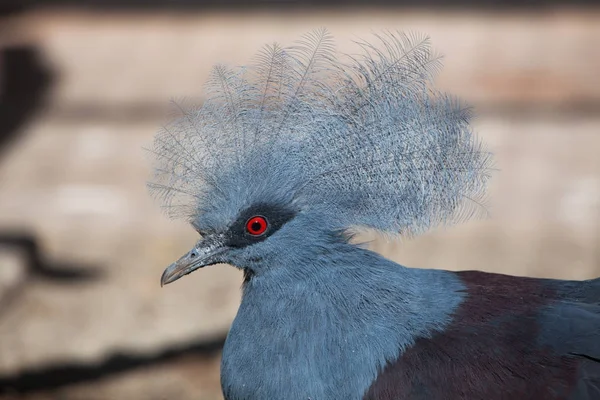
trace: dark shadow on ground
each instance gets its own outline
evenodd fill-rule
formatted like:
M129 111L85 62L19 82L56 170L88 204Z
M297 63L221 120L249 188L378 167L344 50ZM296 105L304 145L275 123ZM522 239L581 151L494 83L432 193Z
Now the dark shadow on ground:
M101 270L97 268L84 267L64 262L52 263L45 259L40 251L40 247L35 236L27 233L0 232L0 246L13 248L22 253L24 260L27 279L35 278L60 283L73 283L89 281L97 279L101 277Z
M30 46L16 46L12 47L0 48L0 157L17 137L19 133L19 128L37 111L43 103L48 89L52 80L52 74L42 61L37 48Z
M23 278L3 290L0 297L0 316L12 306L18 299L23 292L27 289L27 285L34 280L42 280L57 284L66 285L91 282L102 277L102 270L96 267L77 265L66 262L51 262L44 257L35 236L27 233L4 232L0 232L0 251L6 249L19 255L23 264Z
M123 353L114 354L97 364L67 363L55 364L37 368L28 369L14 375L0 375L0 394L26 394L31 392L55 389L74 384L93 381L113 375L139 369L171 362L181 357L192 357L207 358L217 356L224 346L225 336L209 340L205 340L188 343L177 347L173 347L162 350L150 355L142 355Z

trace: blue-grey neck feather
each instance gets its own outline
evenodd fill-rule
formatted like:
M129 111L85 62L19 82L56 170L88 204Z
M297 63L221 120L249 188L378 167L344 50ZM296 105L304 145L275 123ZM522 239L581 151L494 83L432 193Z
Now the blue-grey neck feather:
M317 210L340 229L356 226L368 227L393 234L415 234L438 224L465 219L479 210L488 175L490 159L470 130L468 112L454 99L433 89L432 78L440 67L440 58L430 51L428 38L394 33L376 36L377 45L359 41L360 55L336 54L331 36L324 29L305 36L293 46L285 48L276 44L263 48L252 66L235 69L216 66L207 84L207 97L202 107L188 110L181 108L180 116L157 135L153 152L157 155L156 176L150 186L172 216L185 218L194 223L203 218L211 219L206 224L224 223L241 209L267 198L280 199L299 208Z
M331 247L317 258L311 256L304 262L302 256L295 258L295 270L306 272L302 277L290 277L285 268L275 268L251 280L245 288L242 304L230 332L224 349L221 375L224 394L230 400L253 399L331 399L360 400L386 362L395 360L418 337L428 337L434 332L443 329L449 321L452 313L461 301L463 287L454 274L436 270L414 270L402 267L373 253L348 244L340 243Z

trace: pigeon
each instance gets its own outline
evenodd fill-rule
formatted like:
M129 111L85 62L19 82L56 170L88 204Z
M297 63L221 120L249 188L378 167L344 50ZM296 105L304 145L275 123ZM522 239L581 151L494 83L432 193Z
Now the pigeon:
M573 281L510 276L485 272L408 268L373 252L355 236L367 230L393 238L415 236L435 227L486 215L485 190L493 169L493 157L470 127L471 109L455 97L435 89L434 80L441 67L441 57L432 50L428 36L398 32L375 33L370 40L356 39L356 53L340 53L327 29L308 33L288 47L276 43L263 47L246 67L215 66L206 84L204 102L199 106L177 104L172 120L156 134L152 148L155 172L148 186L169 216L186 220L201 237L191 250L163 271L162 286L209 265L228 264L243 271L242 300L224 345L221 366L221 386L225 400L560 400L600 400L600 279Z

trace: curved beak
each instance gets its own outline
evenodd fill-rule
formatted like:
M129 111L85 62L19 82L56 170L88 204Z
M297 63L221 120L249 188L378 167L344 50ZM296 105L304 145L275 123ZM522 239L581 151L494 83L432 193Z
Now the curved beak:
M184 255L178 260L165 269L161 277L161 286L171 283L188 274L200 268L218 263L223 262L220 256L227 251L227 247L224 245L222 236L207 236L202 240L198 241L194 247L188 253Z

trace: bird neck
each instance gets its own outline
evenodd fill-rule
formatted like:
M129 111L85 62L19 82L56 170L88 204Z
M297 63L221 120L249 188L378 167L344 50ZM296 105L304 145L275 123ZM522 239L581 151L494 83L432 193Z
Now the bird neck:
M264 398L286 398L283 389L299 383L298 393L306 393L307 398L324 398L328 390L336 390L336 398L355 399L357 393L364 393L388 360L394 360L419 337L427 336L445 328L450 321L450 316L462 299L460 292L463 288L453 274L443 271L408 269L371 252L348 244L341 244L338 249L321 254L317 257L293 260L297 264L273 266L268 272L257 273L246 283L240 308L228 336L224 350L222 369L222 385L228 393L261 393ZM301 273L292 274L284 271L292 267ZM338 382L348 382L342 389Z
M347 243L339 243L327 251L316 253L313 249L306 253L314 256L303 255L293 259L280 257L290 264L274 266L264 273L254 275L245 282L241 312L246 304L258 313L266 312L272 315L284 311L290 325L304 323L303 318L325 318L338 326L362 326L367 332L375 327L403 333L405 337L398 342L408 344L413 337L427 335L433 331L442 329L449 321L449 316L462 300L464 287L453 273L447 271L406 268L364 248ZM297 311L292 313L278 308L281 301ZM405 327L399 330L398 326Z

